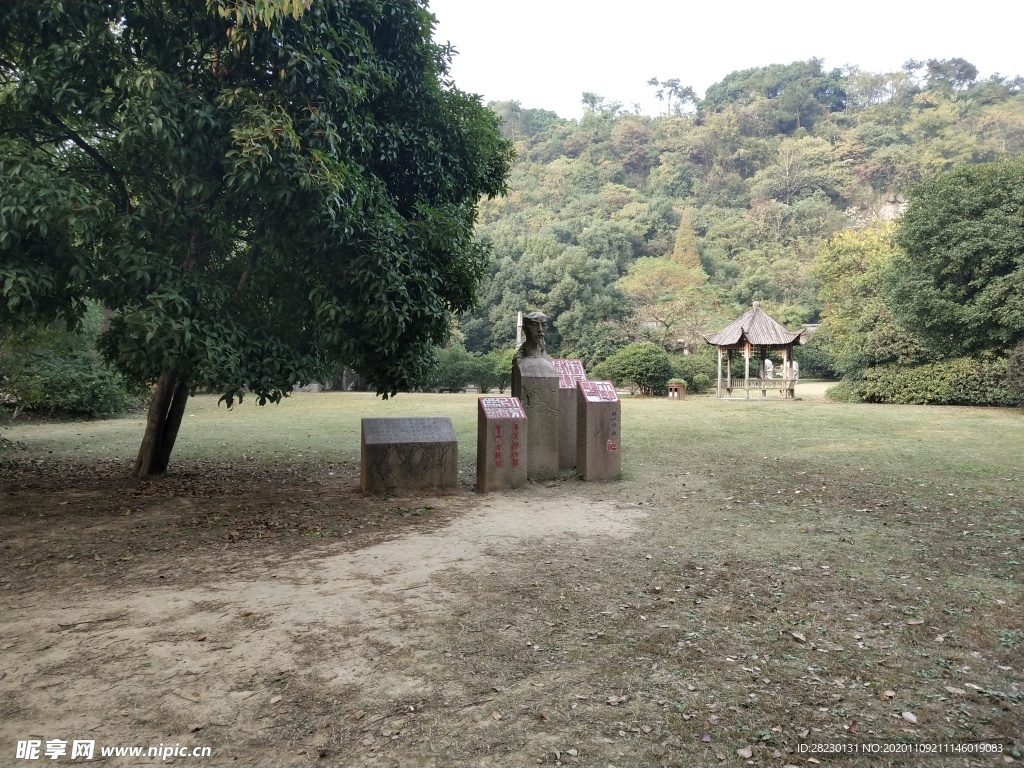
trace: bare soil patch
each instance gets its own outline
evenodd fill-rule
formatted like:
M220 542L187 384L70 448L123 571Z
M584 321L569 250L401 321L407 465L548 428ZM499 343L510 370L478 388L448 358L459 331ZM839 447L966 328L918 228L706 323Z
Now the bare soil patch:
M459 586L468 573L506 579L507 558L634 533L641 511L565 492L564 484L484 497L467 492L439 498L387 499L362 496L353 471L284 472L191 466L158 481L137 483L119 478L126 469L119 461L84 465L36 460L8 467L4 513L3 746L28 738L93 739L108 745L188 744L213 746L214 764L287 765L326 760L340 764L404 756L412 764L448 763L432 736L439 713L455 713L476 728L473 711L492 701L492 687L450 675L452 657L466 658L449 631L479 621L479 594ZM510 615L500 632L507 633L521 617Z

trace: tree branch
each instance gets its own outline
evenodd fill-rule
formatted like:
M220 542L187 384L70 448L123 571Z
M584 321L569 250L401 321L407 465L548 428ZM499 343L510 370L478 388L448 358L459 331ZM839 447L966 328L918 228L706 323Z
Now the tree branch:
M130 195L126 185L120 173L93 147L49 110L44 112L45 116L59 126L70 140L88 154L111 179L119 190L121 206L126 214L131 213L132 209L130 201Z
M256 263L261 251L259 242L265 230L265 225L260 225L257 231L254 235L252 243L246 255L246 265L237 285L233 296L234 300L239 302L243 299L255 269Z

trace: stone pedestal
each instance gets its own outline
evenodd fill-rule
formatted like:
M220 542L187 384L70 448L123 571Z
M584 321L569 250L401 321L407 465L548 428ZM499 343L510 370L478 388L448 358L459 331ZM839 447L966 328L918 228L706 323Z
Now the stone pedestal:
M553 359L552 362L559 376L559 469L573 469L577 466L576 449L577 405L577 384L588 379L581 360L574 359Z
M376 493L389 493L428 489L455 489L457 485L457 439L451 419L447 417L428 417L424 418L363 418L361 424L360 488L365 492Z
M591 382L579 382L577 397L577 473L587 481L618 480L621 475L621 403L612 383L607 381Z
M524 357L514 364L512 375L512 395L520 400L528 419L527 462L527 476L529 480L541 481L559 477L559 379L557 371L549 359L538 357Z
M477 464L477 489L484 493L498 490L523 487L527 480L527 445L528 425L526 413L517 397L484 397L478 399Z

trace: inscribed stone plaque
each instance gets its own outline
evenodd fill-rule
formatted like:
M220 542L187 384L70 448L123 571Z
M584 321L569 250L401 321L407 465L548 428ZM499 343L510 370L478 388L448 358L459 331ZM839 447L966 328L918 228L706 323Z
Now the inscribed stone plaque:
M527 415L517 397L483 397L478 399L477 469L477 489L484 493L496 490L522 487L527 481L527 447L528 425Z
M559 375L559 465L561 469L573 469L577 466L576 447L577 399L577 383L588 380L581 359L553 359L552 361Z
M578 383L577 408L577 473L586 480L618 480L621 474L621 404L612 382L601 381L597 382L582 382Z
M360 485L363 491L373 493L457 487L457 439L451 419L447 417L426 417L422 418L362 418L361 445Z
M512 395L519 398L526 413L529 425L527 445L527 478L536 482L559 477L559 375L550 360L539 357L525 357L515 363L512 375Z

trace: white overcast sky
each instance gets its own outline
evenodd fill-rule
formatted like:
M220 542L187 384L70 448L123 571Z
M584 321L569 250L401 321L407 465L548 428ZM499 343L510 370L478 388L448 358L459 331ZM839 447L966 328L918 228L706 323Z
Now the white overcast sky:
M1009 77L1024 73L1024 0L980 0L943 3L939 0L788 0L784 2L730 0L429 0L429 7L438 19L435 41L452 43L458 51L451 72L458 87L489 100L518 100L524 108L547 108L568 119L581 116L580 93L591 91L630 109L639 102L644 113L655 115L659 107L647 80L678 78L702 95L705 89L734 70L819 57L828 69L853 64L872 72L896 71L908 59L963 57L977 66L983 79L996 72Z

